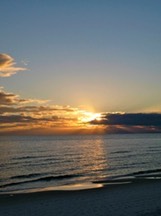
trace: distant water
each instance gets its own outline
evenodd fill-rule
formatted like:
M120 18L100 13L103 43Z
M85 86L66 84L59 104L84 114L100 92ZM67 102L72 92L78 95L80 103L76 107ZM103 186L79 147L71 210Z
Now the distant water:
M83 183L88 182L99 181L103 179L111 179L119 176L132 175L141 173L143 174L152 172L152 173L161 171L161 134L123 134L119 135L94 135L54 136L0 136L0 193L30 189L41 188L55 186L62 186L68 184Z

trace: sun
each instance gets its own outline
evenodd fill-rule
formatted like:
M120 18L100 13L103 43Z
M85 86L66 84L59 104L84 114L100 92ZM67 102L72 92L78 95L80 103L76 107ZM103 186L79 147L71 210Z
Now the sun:
M82 116L79 118L81 122L86 123L90 122L94 120L100 121L102 119L101 114L102 113L96 113L85 111L83 113L82 111Z

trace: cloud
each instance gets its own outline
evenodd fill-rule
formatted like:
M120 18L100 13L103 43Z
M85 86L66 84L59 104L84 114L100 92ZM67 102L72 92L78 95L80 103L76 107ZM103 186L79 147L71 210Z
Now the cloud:
M2 90L0 92L0 105L17 105L15 104L23 102L25 101L24 99L20 99L19 96L12 93L7 93Z
M98 117L95 113L91 113L81 109L68 106L41 104L41 103L46 101L35 99L25 99L16 94L4 91L2 87L0 87L0 134L10 133L8 134L16 133L20 133L24 134L26 130L27 132L32 134L34 133L49 133L73 131L75 130L79 133L87 133L89 130L93 133L130 133L161 132L161 113L103 113ZM89 121L89 119L94 119L93 121Z
M94 120L90 122L91 124L98 125L102 125L106 126L106 132L120 133L127 132L161 132L161 113L123 113L125 114L119 113L106 113L102 114L102 119L100 120Z
M122 114L118 113L113 114L108 113L110 114L103 115L103 117L101 121L93 121L93 123L111 125L119 125L136 126L161 126L161 114L157 113L126 113Z
M81 112L78 108L74 108L69 106L51 105L45 104L47 105L42 105L42 102L46 102L46 101L35 99L25 99L16 94L4 91L2 87L0 87L0 130L1 128L0 134L4 134L6 132L20 131L20 130L24 131L33 129L38 128L44 130L53 128L55 130L64 128L67 129L80 125L79 116Z
M17 72L26 70L26 68L20 67L16 67L15 64L16 64L13 58L9 55L2 53L0 53L0 77L8 77L12 75L17 73Z
M26 99L20 98L20 96L13 93L9 93L4 91L2 87L0 89L0 106L5 105L17 105L31 103L37 103L39 104L48 102L48 100L44 100L32 99Z
M79 108L74 108L69 106L53 105L49 105L48 100L30 99L22 98L18 95L11 92L6 92L0 85L0 134L4 134L7 133L12 134L28 131L32 134L33 129L38 132L42 133L43 132L48 133L48 131L55 132L55 131L60 132L66 131L77 130L81 131L82 130L87 129L87 124L88 118L92 116L86 111ZM13 58L9 55L0 52L0 77L9 77L14 74L20 71L26 70L26 68L19 67L15 66L16 64ZM22 63L26 65L26 62L22 61Z

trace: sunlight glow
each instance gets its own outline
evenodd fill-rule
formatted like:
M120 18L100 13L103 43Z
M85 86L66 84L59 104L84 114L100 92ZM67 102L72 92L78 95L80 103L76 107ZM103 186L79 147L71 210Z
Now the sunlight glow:
M84 111L83 111L82 115L83 114L79 119L81 122L86 123L87 123L94 120L100 121L102 119L101 114L102 113L95 113Z

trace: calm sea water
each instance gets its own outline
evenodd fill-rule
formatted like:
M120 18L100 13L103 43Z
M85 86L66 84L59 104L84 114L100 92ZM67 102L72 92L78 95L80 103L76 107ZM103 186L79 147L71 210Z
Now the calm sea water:
M152 170L155 171L161 170L161 134L123 134L119 135L98 135L50 136L0 136L0 193L15 191L26 189L39 188L55 186L60 186L68 184L80 183L98 181L104 179L109 179L112 177L131 175L144 171L148 173Z

